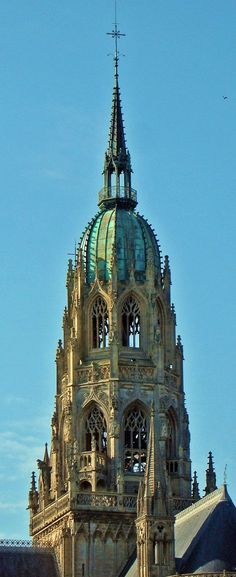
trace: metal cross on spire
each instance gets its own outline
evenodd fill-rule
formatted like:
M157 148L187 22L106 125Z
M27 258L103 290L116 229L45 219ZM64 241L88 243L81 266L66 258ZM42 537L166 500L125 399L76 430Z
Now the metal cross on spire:
M117 0L115 0L115 15L114 30L113 28L112 32L108 32L107 35L113 36L111 37L114 38L115 42L115 54L114 58L115 64L115 74L117 77L118 73L118 62L119 58L118 43L118 38L119 40L121 36L125 36L125 34L121 33L119 29L118 31L117 14Z

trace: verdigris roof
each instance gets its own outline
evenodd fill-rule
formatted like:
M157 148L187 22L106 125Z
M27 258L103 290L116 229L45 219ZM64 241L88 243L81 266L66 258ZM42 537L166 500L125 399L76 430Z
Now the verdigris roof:
M59 571L54 553L50 550L32 547L20 547L0 546L0 577L59 577Z
M228 494L226 486L224 484L220 489L216 490L176 516L175 530L176 542L175 547L177 573L211 572L230 571L236 571L236 509L231 499Z
M130 272L132 269L137 280L145 280L148 258L150 258L154 266L156 273L160 270L160 254L158 244L154 233L151 227L144 218L133 210L128 210L117 206L114 208L100 211L88 226L82 238L81 246L83 253L86 266L86 277L88 283L94 282L97 273L98 278L106 282L111 278L113 256L116 263L118 280L122 281L129 280Z

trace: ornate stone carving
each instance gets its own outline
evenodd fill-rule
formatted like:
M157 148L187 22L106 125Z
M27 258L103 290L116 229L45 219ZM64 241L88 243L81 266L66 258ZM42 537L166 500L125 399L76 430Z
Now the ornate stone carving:
M113 420L112 420L110 424L110 434L112 437L119 438L120 434L120 425L117 421Z
M114 418L119 408L119 398L117 394L118 393L113 392L110 401L110 409L111 417Z
M166 419L164 419L162 418L160 426L161 432L161 439L166 440L168 436L168 425Z
M152 367L141 367L135 364L134 365L124 366L120 366L120 379L122 380L140 382L148 381L149 382L153 380L154 374L154 368Z
M65 420L64 423L64 432L63 430L64 440L67 444L68 443L72 441L72 417L70 414L66 414Z
M100 381L109 380L110 376L110 364L107 364L101 365L97 363L92 363L89 367L83 368L78 369L78 382L79 384L96 382Z
M165 385L169 388L175 388L177 384L176 377L175 375L174 375L169 372L165 371Z
M78 371L78 381L79 383L83 383L92 382L93 374L92 367L90 366L91 367L80 369Z
M113 323L110 333L110 337L109 341L111 345L112 344L118 345L119 343L119 339L117 327L115 323Z

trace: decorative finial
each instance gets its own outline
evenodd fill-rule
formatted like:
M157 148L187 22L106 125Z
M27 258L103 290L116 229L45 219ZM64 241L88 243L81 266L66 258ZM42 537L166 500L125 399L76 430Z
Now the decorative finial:
M197 473L198 472L194 471L193 481L192 488L192 497L195 502L199 500L200 498L199 490L199 486L197 478Z
M114 29L108 33L115 41L115 52L114 56L115 70L115 74L113 90L111 120L108 141L108 148L105 153L104 168L103 172L104 178L104 185L99 194L99 199L98 206L102 208L111 208L118 205L133 210L137 204L137 192L132 188L131 181L132 168L130 155L126 145L126 142L122 110L118 74L118 62L119 58L118 43L118 39L125 35L118 29L116 9L116 1L115 3L115 18Z
M208 457L208 467L206 471L206 481L205 494L207 495L217 489L216 482L216 474L214 468L212 452L210 450Z
M224 470L224 485L227 485L227 465L226 463Z

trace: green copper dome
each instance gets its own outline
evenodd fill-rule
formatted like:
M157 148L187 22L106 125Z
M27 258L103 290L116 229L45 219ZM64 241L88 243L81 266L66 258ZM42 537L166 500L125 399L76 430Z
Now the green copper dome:
M131 269L134 273L136 280L144 281L146 277L146 271L148 259L152 261L156 274L160 269L160 256L158 244L155 236L150 226L145 219L135 212L117 206L113 209L103 210L97 214L92 222L88 226L82 239L81 246L86 266L86 279L88 283L93 283L97 275L101 281L109 281L111 277L113 254L116 262L118 281L124 281L129 280Z

